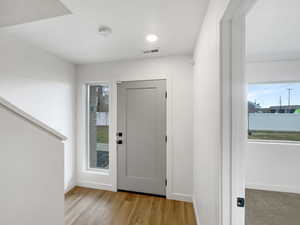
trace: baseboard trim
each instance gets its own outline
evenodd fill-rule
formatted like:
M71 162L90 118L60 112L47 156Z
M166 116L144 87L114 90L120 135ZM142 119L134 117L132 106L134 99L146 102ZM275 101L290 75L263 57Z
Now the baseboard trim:
M248 189L262 190L269 191L281 192L292 193L300 194L300 189L295 187L289 186L274 185L270 185L252 184L247 184L246 187Z
M113 185L98 183L94 182L82 181L83 182L79 182L78 181L77 186L82 187L90 188L94 189L103 190L110 191L114 192L115 191L113 187Z
M73 190L76 186L75 184L71 184L73 185L69 185L64 191L64 194L67 194Z
M193 205L195 217L196 217L196 221L197 225L201 225L200 224L199 214L197 208L198 210L197 202L195 198L193 198Z
M190 195L178 193L170 193L172 194L167 194L167 199L175 200L180 201L189 202L193 202L192 196Z

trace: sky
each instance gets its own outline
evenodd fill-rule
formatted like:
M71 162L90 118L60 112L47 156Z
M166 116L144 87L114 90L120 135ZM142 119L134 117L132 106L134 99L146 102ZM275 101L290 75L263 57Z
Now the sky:
M288 88L291 88L291 105L300 105L300 83L274 83L272 84L249 84L248 87L248 101L256 102L256 103L260 104L261 107L266 108L270 106L273 106L280 105L280 95L282 100L282 105L288 105Z

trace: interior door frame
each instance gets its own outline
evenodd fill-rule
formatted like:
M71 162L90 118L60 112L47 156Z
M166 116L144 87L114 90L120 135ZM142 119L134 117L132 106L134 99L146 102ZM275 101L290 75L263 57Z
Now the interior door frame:
M221 158L220 187L220 198L221 206L219 214L220 220L220 224L225 225L241 225L245 224L245 207L237 207L237 197L245 198L245 149L247 141L247 103L245 70L246 58L245 27L246 15L257 0L231 0L220 21L220 42L221 46L220 59L221 77L222 83L221 87L222 99L222 151Z
M168 182L166 186L166 198L169 199L180 200L173 192L173 183L172 176L173 178L172 169L173 165L172 161L174 153L173 152L173 137L172 133L173 127L173 113L172 109L173 105L172 106L173 92L173 82L172 78L162 76L161 78L147 79L143 79L139 80L137 79L129 79L117 81L113 81L114 91L114 103L115 113L114 117L116 121L114 125L116 132L117 130L117 109L118 111L117 104L118 106L117 98L118 90L117 85L121 82L140 81L163 80L167 81L166 82L167 100L166 105L166 133L167 137L166 150L166 177ZM118 156L117 151L118 151L116 146L115 150L114 159L113 187L114 191L117 191L118 183L117 168ZM116 143L116 133L114 137Z

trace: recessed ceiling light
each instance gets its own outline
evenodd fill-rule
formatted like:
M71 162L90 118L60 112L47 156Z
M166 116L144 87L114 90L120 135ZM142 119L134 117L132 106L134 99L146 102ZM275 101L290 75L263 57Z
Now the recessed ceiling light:
M149 42L156 42L158 40L158 36L157 36L153 34L150 34L146 36L146 40Z

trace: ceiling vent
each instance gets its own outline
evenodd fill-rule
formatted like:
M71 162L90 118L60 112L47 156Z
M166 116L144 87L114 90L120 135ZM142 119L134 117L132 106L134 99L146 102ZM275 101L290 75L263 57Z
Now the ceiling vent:
M146 50L143 51L144 54L150 54L159 53L159 48L156 49Z

